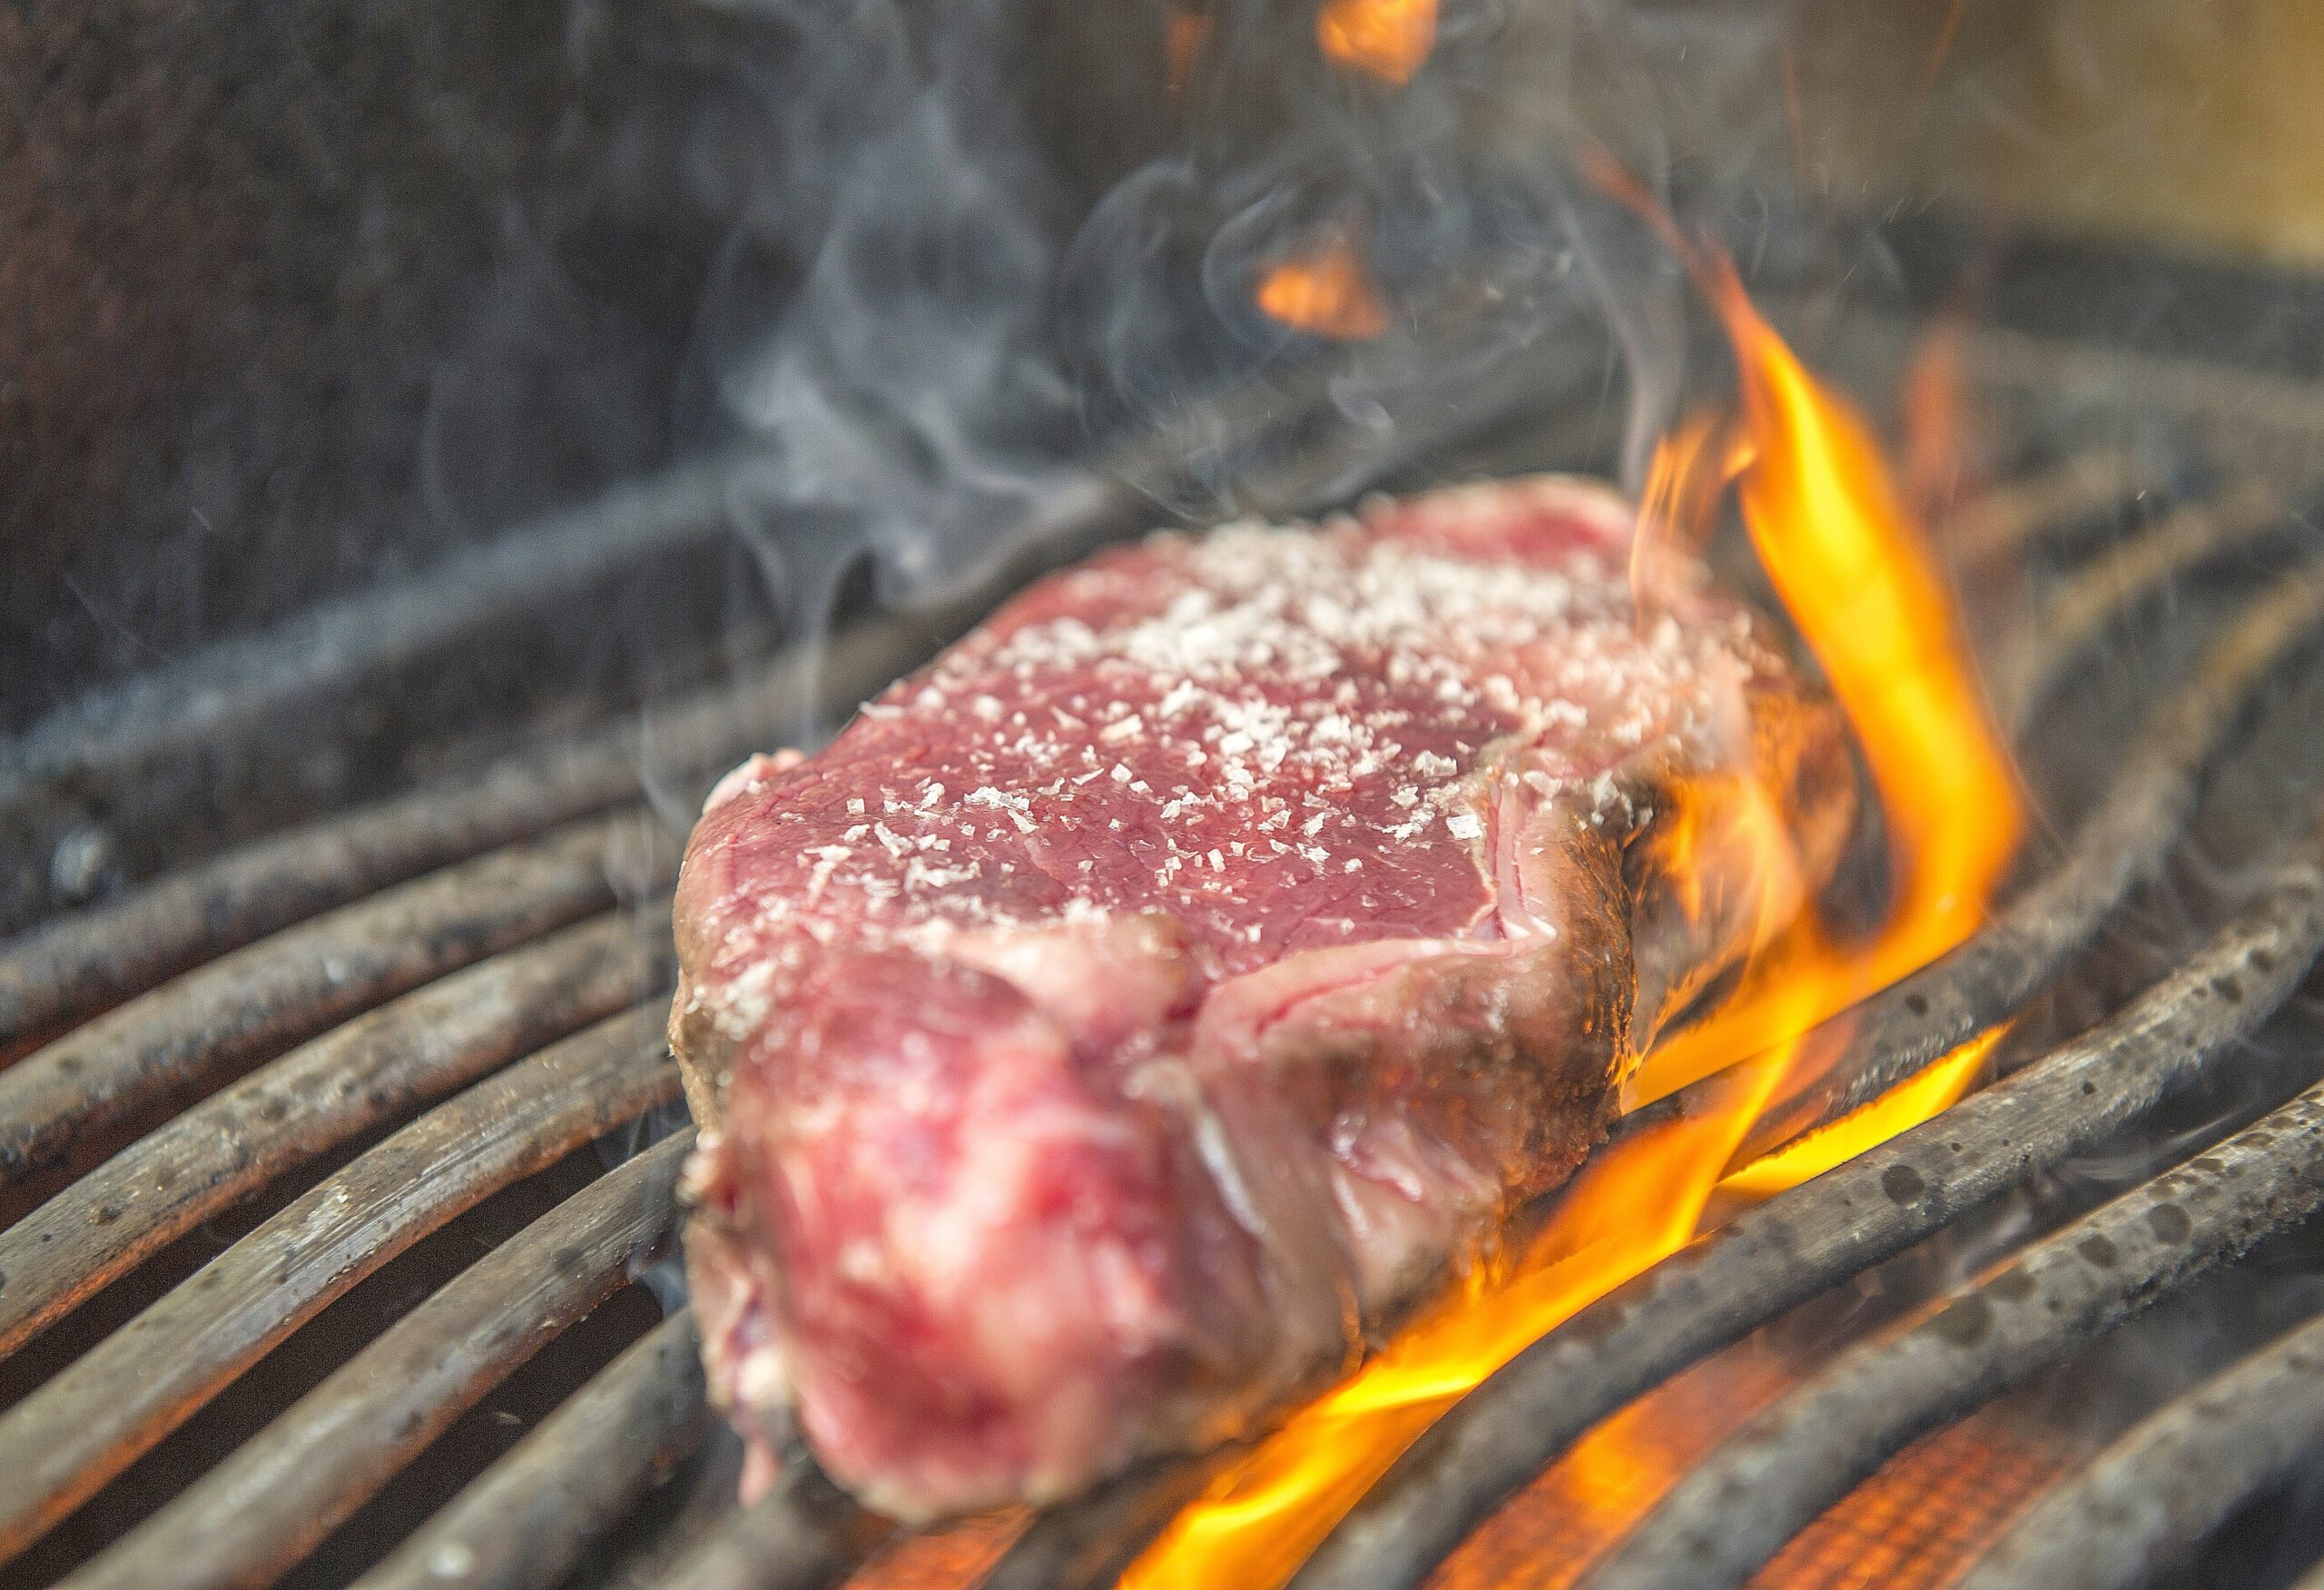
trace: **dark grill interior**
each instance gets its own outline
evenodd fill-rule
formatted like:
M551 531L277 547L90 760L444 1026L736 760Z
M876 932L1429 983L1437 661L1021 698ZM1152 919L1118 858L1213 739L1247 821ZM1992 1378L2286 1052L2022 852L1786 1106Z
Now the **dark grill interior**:
M0 822L15 889L0 971L0 1549L5 1583L781 1586L867 1583L1048 1586L1107 1584L1206 1476L1199 1463L1145 1471L1074 1506L901 1543L803 1467L748 1514L731 1506L734 1453L704 1408L686 1315L658 1310L684 1129L661 1031L675 844L708 779L746 754L829 724L1029 572L1022 558L948 609L855 618L819 657L731 627L645 686L649 704L560 703L501 755L463 739L423 686L446 656L523 643L506 616L696 555L725 535L717 503L745 459L615 489L534 534L310 614L37 723L0 751ZM2324 1434L2311 1212L2324 1199L2324 1095L2302 983L2324 941L2312 642L2324 629L2324 588L2299 512L2324 430L2324 400L2288 375L1991 327L1967 339L1968 396L1989 441L1940 529L2044 821L2017 890L1978 939L1869 1003L1830 1082L1778 1101L1740 1158L1830 1121L1975 1034L2014 1020L1987 1085L1927 1125L1748 1212L1550 1334L1422 1438L1300 1574L1301 1586L2290 1583L2324 1545L2297 1516ZM1204 415L1207 434L1265 422L1255 499L1319 509L1363 487L1545 466L1607 469L1612 439L1594 396L1522 361L1502 386L1402 430L1393 452L1269 401ZM1187 442L1163 435L1119 452L1029 545L1049 559L1136 527ZM1812 360L1867 394L1892 391L1918 326L1790 305Z

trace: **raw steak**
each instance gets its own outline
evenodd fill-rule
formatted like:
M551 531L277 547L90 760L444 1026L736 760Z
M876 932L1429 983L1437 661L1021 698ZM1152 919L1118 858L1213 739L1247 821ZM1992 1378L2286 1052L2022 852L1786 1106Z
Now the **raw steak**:
M1433 493L1324 526L1157 536L1037 584L921 674L886 691L816 757L755 757L714 791L689 849L676 905L683 978L671 1028L704 1135L690 1175L689 1264L714 1394L754 1447L745 1491L766 1483L773 1444L793 1420L826 1470L872 1506L912 1519L1072 1493L1145 1451L1214 1442L1359 1350L1364 1333L1474 1248L1511 1204L1566 1179L1603 1129L1620 1065L1644 1036L1828 866L1852 814L1852 774L1836 713L1690 565L1667 574L1640 615L1629 582L1631 510L1600 487L1550 479ZM1697 824L1751 786L1775 791L1805 864L1713 879L1672 874L1674 796Z

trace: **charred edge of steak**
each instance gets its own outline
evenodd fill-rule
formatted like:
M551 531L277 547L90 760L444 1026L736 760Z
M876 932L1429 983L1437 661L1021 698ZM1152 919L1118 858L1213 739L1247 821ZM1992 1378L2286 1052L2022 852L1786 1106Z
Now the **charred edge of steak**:
M1693 806L1683 818L1669 798L1675 785L1643 798L1656 815L1625 839L1621 864L1637 961L1635 1015L1629 1039L1633 1056L1649 1047L1740 966L1768 931L1788 925L1833 873L1854 831L1857 814L1857 769L1842 714L1829 699L1780 692L1758 692L1750 697L1753 776L1782 816L1788 855L1769 858L1751 854L1741 804L1750 797L1739 784L1696 779L1679 794ZM1683 821L1697 853L1674 856L1672 841ZM1736 835L1724 852L1702 835L1724 831Z

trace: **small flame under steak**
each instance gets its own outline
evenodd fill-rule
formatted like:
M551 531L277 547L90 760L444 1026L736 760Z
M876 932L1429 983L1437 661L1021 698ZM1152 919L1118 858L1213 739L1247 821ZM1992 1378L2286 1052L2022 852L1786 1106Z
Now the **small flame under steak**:
M676 911L684 976L672 1029L706 1135L688 1249L714 1391L755 1445L758 1480L786 1407L832 1476L880 1507L914 1518L1072 1493L1143 1452L1215 1441L1335 1366L1521 1199L1565 1180L1600 1133L1624 1067L1669 1012L1828 870L1854 811L1840 720L1689 559L1663 559L1650 604L1633 605L1630 509L1599 487L1545 479L1435 493L1315 530L1238 527L1114 551L1032 588L923 674L892 687L815 758L754 758L715 791L688 854ZM1792 817L1800 864L1702 884L1669 874L1657 825L1721 798L1773 803Z

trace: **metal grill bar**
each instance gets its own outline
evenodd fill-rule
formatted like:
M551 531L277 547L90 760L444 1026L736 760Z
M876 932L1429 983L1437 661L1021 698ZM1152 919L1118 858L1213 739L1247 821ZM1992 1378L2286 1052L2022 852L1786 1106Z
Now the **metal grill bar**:
M627 723L355 812L274 835L161 880L118 902L63 917L0 947L0 1056L184 969L307 918L427 872L638 796L648 750L654 765L694 776L715 774L796 726L814 679L826 700L853 700L871 694L917 661L949 615L907 624L890 617L834 635L819 659L793 647L731 685L655 709L646 728Z
M2324 1205L2324 1085L2319 1085L2191 1161L2131 1191L2030 1247L1999 1274L1948 1295L1934 1316L1901 1335L1846 1351L1684 1477L1620 1552L1585 1582L1594 1590L1718 1590L1741 1584L1794 1534L1908 1443L2122 1323L2142 1308Z
M429 983L258 1069L103 1163L0 1234L0 1355L10 1352L76 1304L197 1224L308 1160L419 1103L442 1096L515 1058L629 1006L668 980L668 956L656 952L648 922L614 914Z
M2289 997L2324 946L2324 842L2309 842L2290 859L2264 898L2191 961L2109 1022L1888 1143L1758 1207L1585 1309L1492 1376L1423 1435L1323 1545L1294 1582L1302 1590L1376 1590L1413 1586L1486 1515L1590 1426L1658 1382L1850 1276L1878 1263L2146 1113L2227 1054ZM2220 981L2233 980L2239 998L2221 997Z
M2265 480L2245 480L2213 499L2180 506L2140 536L2093 562L2041 603L2037 616L2013 632L1987 673L1999 684L2004 715L2014 736L2022 734L2059 681L2066 665L2083 655L2106 629L2208 564L2260 544L2294 526L2279 492Z
M688 1130L663 1141L582 1190L471 1267L391 1327L268 1427L117 1545L63 1582L77 1590L136 1590L171 1579L198 1584L264 1583L303 1556L457 1417L543 1346L628 1282L632 1260L672 1236L676 1215L675 1181L694 1134Z
M0 1423L0 1469L15 1480L0 1497L0 1558L14 1555L194 1412L257 1358L362 1279L481 1199L678 1092L676 1069L666 1061L659 1011L651 1004L601 1023L481 1082L414 1122L311 1189L19 1403Z
M538 833L545 827L635 797L635 781L600 778L586 754L556 760L566 765L506 765L449 788L430 788L342 818L274 836L155 883L121 901L61 918L7 944L0 956L0 1053L16 1048L208 958L231 951L275 930L452 861Z
M93 1021L0 1073L0 1189L57 1163L77 1139L121 1122L172 1095L218 1080L398 993L614 904L607 857L629 852L648 877L667 879L675 859L641 813L629 812L581 823L544 838L435 874L238 952Z
M186 665L55 713L7 744L0 769L0 830L27 825L50 806L74 807L87 789L130 790L148 770L163 762L192 759L222 742L257 744L360 686L444 648L453 637L497 625L645 554L730 535L728 512L762 463L724 457L675 468L655 477L615 486L586 503L382 590L320 607L277 630L219 647Z
M772 1491L756 1504L732 1516L679 1560L660 1582L659 1590L822 1590L842 1581L895 1530L891 1522L863 1509L830 1483L811 1462L789 1463Z
M2004 1590L2035 1583L2050 1590L2116 1590L2154 1578L2217 1530L2239 1507L2285 1479L2324 1445L2324 1318L2303 1325L2152 1415L2116 1442L2091 1467L2043 1498L1960 1584L1960 1590Z
M681 1309L624 1352L358 1584L355 1590L542 1590L561 1581L593 1540L666 1474L670 1466L706 1431L708 1420L698 1340L690 1310Z
M1201 1493L1227 1453L1204 1459L1148 1465L1117 1479L1087 1498L1039 1513L980 1585L978 1590L1069 1590L1112 1584L1146 1545Z
M2134 454L2112 449L2072 454L2051 469L1999 485L1950 518L1945 543L1963 564L1974 566L2021 553L2030 537L2042 530L2089 518L2133 499L2147 480L2147 472Z

